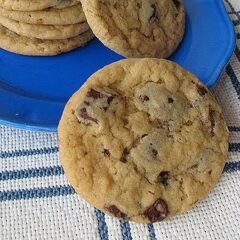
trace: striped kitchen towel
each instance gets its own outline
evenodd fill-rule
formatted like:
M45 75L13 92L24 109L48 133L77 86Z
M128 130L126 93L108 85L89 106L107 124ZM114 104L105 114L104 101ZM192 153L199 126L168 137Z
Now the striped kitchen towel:
M223 107L230 131L229 157L222 177L219 183L206 200L198 204L196 208L184 215L176 217L169 221L153 224L137 224L116 220L95 209L85 202L76 194L65 178L58 156L57 137L56 133L45 133L25 131L0 126L0 240L56 239L77 240L85 239L96 240L114 240L149 239L153 240L160 239L176 240L209 239L223 239L240 240L240 111L240 0L225 0L226 6L237 32L237 47L231 61L217 86L213 91L219 102Z

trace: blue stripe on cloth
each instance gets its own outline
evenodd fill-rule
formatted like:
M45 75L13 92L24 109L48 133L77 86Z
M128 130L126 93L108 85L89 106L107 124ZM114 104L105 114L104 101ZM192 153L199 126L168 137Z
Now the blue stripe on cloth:
M234 20L232 21L235 26L240 24L240 12L235 10L232 4L227 0L225 0L231 9L233 15L234 13L237 18L237 20ZM240 61L240 51L238 47L239 46L236 46L235 53L238 60ZM239 40L240 36L239 33L236 33L236 36Z
M21 170L17 171L8 171L0 172L0 181L12 180L29 178L40 177L55 176L64 174L63 168L60 166L53 166L51 167L37 168Z
M240 51L238 47L236 47L235 50L235 54L238 60L240 60Z
M228 127L229 131L233 132L237 132L240 131L240 127L230 126Z
M35 169L30 169L15 171L10 171L0 172L0 181L14 180L19 179L30 178L39 177L54 176L63 175L64 173L64 171L62 167L60 166L53 166L55 167L50 167ZM229 146L230 151L235 152L240 151L240 143L231 143Z
M239 152L240 150L240 143L230 143L229 146L229 151L232 152Z
M230 162L225 165L224 172L230 173L238 171L240 171L240 161L236 162Z
M40 155L53 153L57 153L58 151L58 147L50 147L48 148L36 149L22 150L10 151L0 152L0 158L5 159L3 158L8 158L24 156Z
M226 72L230 78L234 88L238 96L240 97L240 82L239 82L237 77L232 68L229 63L226 68Z
M97 209L95 209L95 213L97 218L98 224L98 229L100 237L101 240L108 240L108 229L105 219L105 214L99 210Z
M68 195L73 194L75 193L74 189L70 186L57 186L53 187L41 188L28 189L20 190L6 191L0 192L0 202L6 201L10 201L24 199L42 198L46 198L51 197Z
M0 202L5 201L19 200L23 199L42 198L60 196L73 194L75 193L74 189L70 186L66 185L67 186L59 186L43 188L28 189L18 190L8 191L4 191L0 192ZM226 163L224 170L224 172L231 173L231 172L240 171L240 161L236 162L230 162ZM131 228L130 227L127 222L125 222L121 221L121 228L123 235L129 236L130 237L125 239L130 239L131 235L127 235L124 233L128 231L126 230Z
M149 231L150 240L157 240L155 233L155 232L153 224L148 224L148 233Z
M236 11L233 6L230 2L229 0L225 0L225 1L229 6L232 12L232 14L235 14L236 15L238 19L240 19L240 15L239 11Z
M132 240L131 231L129 222L120 220L120 226L123 240Z
M233 25L236 26L240 25L240 21L238 20L232 20Z

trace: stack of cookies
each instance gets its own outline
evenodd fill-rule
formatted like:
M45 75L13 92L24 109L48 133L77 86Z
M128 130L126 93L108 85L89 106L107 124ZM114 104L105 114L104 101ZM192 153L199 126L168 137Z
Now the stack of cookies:
M26 55L34 55L43 56L56 55L83 46L93 38L94 36L87 22L80 2L76 0L39 0L35 1L23 0L18 0L6 1L0 0L0 47L9 51Z

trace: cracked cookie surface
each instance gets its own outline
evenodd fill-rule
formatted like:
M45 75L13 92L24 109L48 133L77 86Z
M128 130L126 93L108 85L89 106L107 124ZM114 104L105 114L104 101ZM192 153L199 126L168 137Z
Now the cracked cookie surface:
M83 9L89 24L95 35L107 46L122 55L128 57L151 57L166 58L174 52L183 38L185 27L185 14L182 0L150 0L146 1L140 0L89 0L82 0Z
M66 176L77 192L86 200L102 211L121 219L139 222L151 222L160 221L191 209L196 203L206 197L209 192L217 182L222 172L226 160L228 149L228 130L220 107L207 88L191 74L179 66L167 60L153 59L128 59L115 63L104 68L93 75L89 79L71 98L65 108L59 127L60 156Z

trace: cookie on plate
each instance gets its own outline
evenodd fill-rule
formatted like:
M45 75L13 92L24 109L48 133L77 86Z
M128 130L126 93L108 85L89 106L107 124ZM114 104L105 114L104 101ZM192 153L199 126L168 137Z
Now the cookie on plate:
M24 55L39 56L50 56L57 55L63 53L68 52L79 47L83 47L85 45L94 38L92 31L90 30L75 37L70 38L66 39L56 40L44 40L35 38L31 38L19 35L15 33L1 25L0 26L0 47L8 51L15 53Z
M120 54L126 57L151 57L166 58L174 52L183 38L185 27L185 12L182 0L151 0L147 1L135 0L123 0L119 1L113 0L82 0L83 9L89 24L95 35L108 47Z
M86 21L85 15L84 15L81 4L77 4L77 5L61 9L51 8L39 11L21 11L7 10L3 8L0 8L0 15L4 17L10 18L10 19L24 23L34 24L49 25L65 25L74 24Z
M86 21L81 23L66 25L43 25L31 24L23 23L1 16L0 17L0 24L12 31L18 34L23 36L41 39L55 40L58 39L65 39L75 37L89 30L89 26Z
M156 222L187 211L193 207L208 194L218 181L223 170L227 156L228 148L228 130L220 107L208 89L193 75L176 64L166 60L147 59L133 59L123 60L105 67L91 76L88 80L71 98L66 106L59 125L60 158L67 178L77 192L87 201L99 209L110 215L121 219L139 222Z

